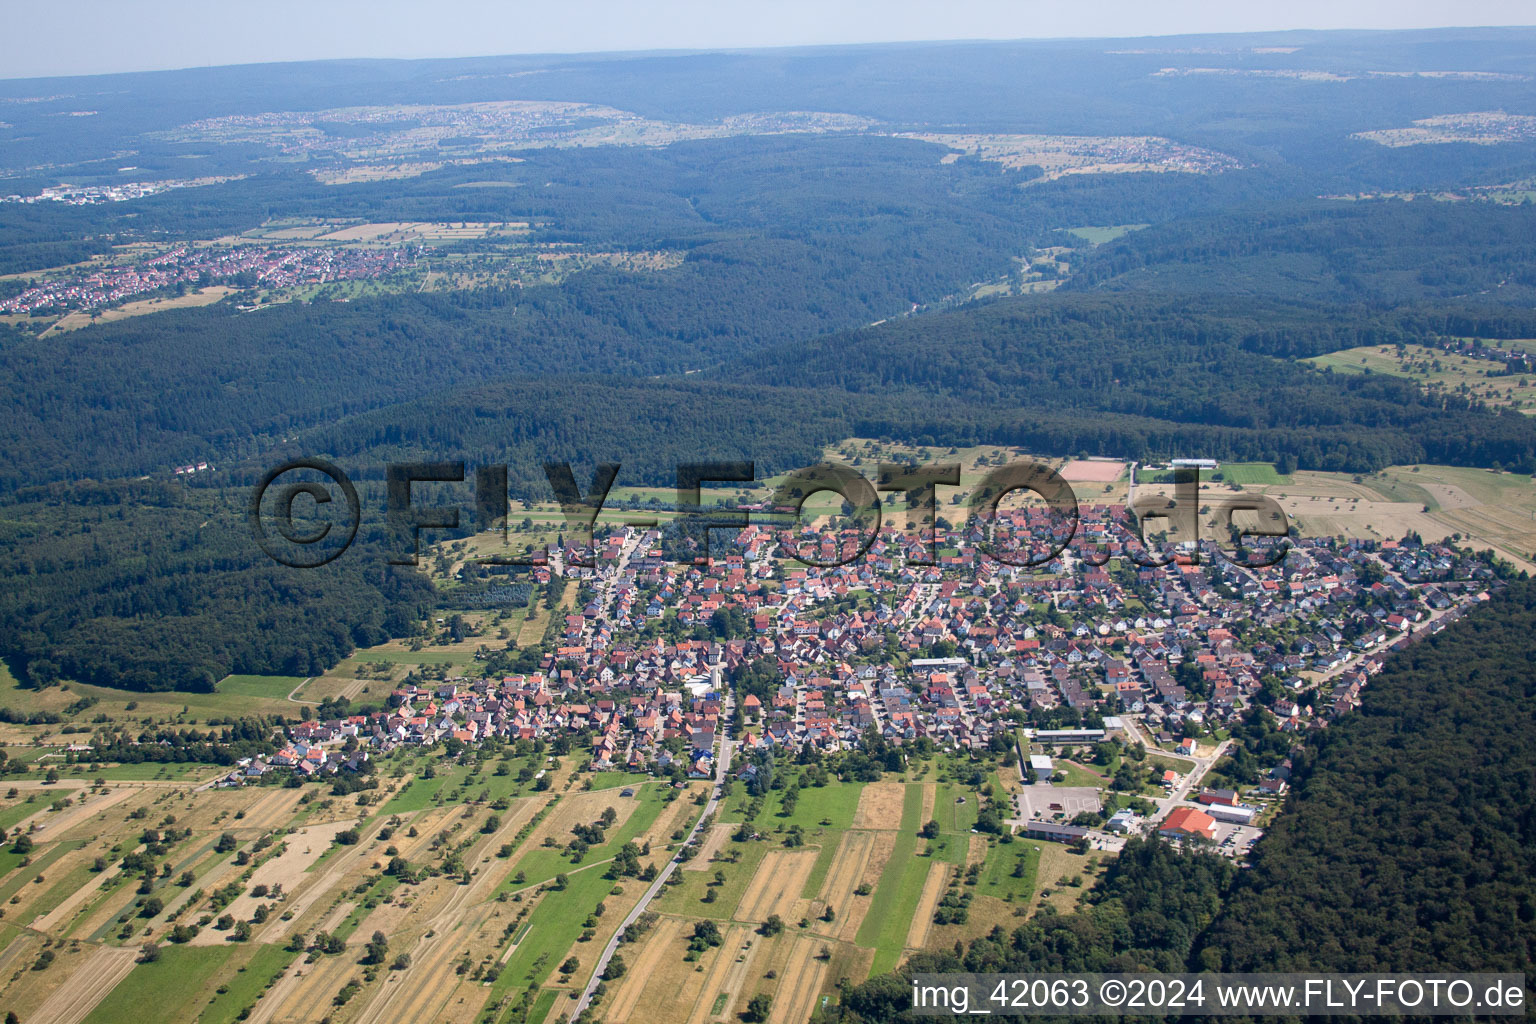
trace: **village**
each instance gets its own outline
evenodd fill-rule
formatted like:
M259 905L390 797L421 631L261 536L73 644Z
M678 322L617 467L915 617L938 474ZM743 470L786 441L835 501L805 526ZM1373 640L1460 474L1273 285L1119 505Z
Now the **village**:
M100 266L85 266L43 279L15 295L0 300L0 314L26 314L42 316L73 310L88 311L102 309L131 298L158 292L177 293L217 285L274 289L380 277L410 266L418 255L413 247L382 248L294 247L247 245L224 247L180 245L153 256Z
M390 692L388 710L301 723L276 756L246 761L220 783L239 786L278 771L317 776L350 770L399 748L558 739L577 754L583 742L592 768L692 779L713 778L725 733L738 745L737 773L753 771L754 754L855 751L872 740L911 750L1014 751L1023 787L1006 824L1031 837L1114 851L1130 833L1206 842L1240 858L1260 835L1256 823L1287 784L1291 751L1353 707L1389 652L1438 631L1488 594L1498 575L1488 562L1447 544L1302 538L1274 567L1247 568L1204 543L1163 567L1142 567L1130 556L1140 543L1121 506L1084 506L1077 536L1050 564L1022 569L984 556L984 537L944 523L933 538L936 560L922 537L885 526L861 559L833 568L809 567L785 556L812 547L824 557L857 549L857 530L750 526L703 565L674 560L660 528L619 527L597 537L590 551L558 550L532 576L539 587L571 577L579 584L573 609L552 627L559 639L530 672L456 671L407 681ZM1115 794L1105 780L1065 785L1050 757L1109 743L1159 758L1161 795ZM1286 737L1266 764L1244 754L1241 788L1201 788L1209 773L1231 778L1234 734L1247 725ZM1057 526L1037 508L1005 514L997 529L1025 541L1046 539Z

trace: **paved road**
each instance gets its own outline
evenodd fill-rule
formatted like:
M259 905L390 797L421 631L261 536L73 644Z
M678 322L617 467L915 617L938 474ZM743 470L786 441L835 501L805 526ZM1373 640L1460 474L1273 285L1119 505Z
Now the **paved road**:
M674 855L661 870L637 905L624 919L603 950L595 965L590 979L569 1018L572 1023L590 1004L595 990L616 951L625 932L646 909L655 897L661 892L672 873L678 869L680 863ZM722 734L720 754L716 762L715 784L700 816L681 846L686 846L694 841L704 821L710 818L718 805L721 788L727 776L734 746L723 724L729 722L733 709L728 697L721 707Z
M1232 739L1222 741L1208 756L1191 758L1193 766L1184 776L1180 783L1167 796L1153 799L1163 813L1186 800L1191 790L1199 783L1214 764L1223 756L1232 744Z

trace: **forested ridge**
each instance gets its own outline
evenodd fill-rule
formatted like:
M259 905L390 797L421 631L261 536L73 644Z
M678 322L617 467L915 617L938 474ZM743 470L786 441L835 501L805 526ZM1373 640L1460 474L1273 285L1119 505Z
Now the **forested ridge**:
M928 438L930 443L1001 443L1138 458L1200 450L1215 458L1275 460L1289 453L1304 468L1362 472L1414 461L1536 468L1536 423L1450 395L1428 398L1410 382L1381 375L1331 375L1273 357L1269 350L1329 351L1361 344L1429 341L1474 313L1417 309L1404 313L1139 295L1065 295L1007 300L789 343L725 358L735 344L694 331L690 340L662 339L646 327L644 283L596 277L575 296L540 293L397 297L331 307L278 307L253 316L198 309L124 322L55 353L53 339L23 339L0 348L11 412L1 423L0 485L12 489L52 479L131 475L201 458L249 460L245 475L261 471L282 438L302 431L300 447L379 462L403 453L512 462L528 480L544 456L596 461L595 446L636 465L646 483L665 482L674 452L762 447L760 458L776 467L850 433ZM703 375L654 378L651 374L721 359L725 364ZM1530 326L1521 317L1489 318L1511 332ZM575 309L589 295L606 313Z
M207 692L228 673L317 675L360 646L370 646L407 632L431 608L432 586L418 572L389 566L380 524L359 531L355 557L314 572L277 565L259 549L243 519L244 491L190 490L178 483L122 482L109 485L56 485L22 494L8 506L0 537L0 644L14 665L36 686L64 678L143 691L178 689Z
M1180 852L1159 840L1132 840L1072 914L1043 910L1011 933L999 928L956 953L917 953L897 972L853 988L823 1019L850 1024L911 1020L909 976L921 972L1315 971L1352 973L1527 972L1536 952L1536 782L1536 654L1529 642L1536 625L1536 581L1514 580L1471 616L1391 657L1364 693L1362 706L1305 742L1283 810L1254 849L1254 866L1239 872L1217 854Z
M1392 200L1327 200L1257 203L1240 210L1223 210L1156 225L1102 248L1065 287L1069 289L1151 290L1184 295L1245 295L1391 307L1415 302L1473 300L1487 306L1506 304L1528 310L1536 296L1536 206Z
M1359 310L1322 310L1301 305L1145 296L1055 296L1015 299L789 346L745 357L734 379L889 396L915 391L930 396L932 418L942 421L952 400L959 422L986 420L985 407L1001 410L992 440L1023 444L1002 435L1026 429L1033 417L1072 412L1084 440L1052 449L1140 457L1175 453L1169 442L1209 452L1212 458L1274 458L1289 452L1303 468L1360 472L1413 461L1536 466L1536 426L1525 416L1477 406L1459 398L1425 396L1412 382L1378 375L1334 375L1259 354L1281 336L1293 345L1329 349L1430 339L1429 318ZM934 440L949 441L939 427Z

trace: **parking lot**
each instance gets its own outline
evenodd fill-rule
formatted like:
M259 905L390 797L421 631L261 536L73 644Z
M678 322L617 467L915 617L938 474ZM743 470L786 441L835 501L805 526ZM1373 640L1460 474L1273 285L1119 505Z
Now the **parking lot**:
M1216 843L1218 850L1224 855L1239 859L1246 859L1254 842L1262 835L1262 830L1252 826L1217 822Z
M1070 822L1078 813L1100 811L1102 804L1099 790L1092 787L1059 787L1044 783L1024 786L1018 798L1019 820L1052 820Z

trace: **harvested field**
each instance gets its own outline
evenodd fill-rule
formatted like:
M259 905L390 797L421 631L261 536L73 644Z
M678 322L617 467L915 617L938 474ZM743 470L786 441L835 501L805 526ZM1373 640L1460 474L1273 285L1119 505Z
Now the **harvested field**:
M706 975L728 947L723 945L703 955L698 963L690 963L683 959L685 946L681 935L692 933L684 922L679 922L679 927L660 948L664 951L654 962L653 970L644 979L643 993L621 1018L610 1009L607 1019L613 1021L632 1021L636 1024L678 1024L688 1019L698 1002Z
M873 837L860 874L854 886L856 890L861 884L869 888L871 894L862 896L851 895L841 904L836 905L838 914L837 935L843 942L853 942L872 903L874 891L894 849L896 835L892 832L866 833Z
M355 824L355 818L326 824L306 826L285 837L286 849L260 865L252 875L248 888L257 884L280 885L285 893L293 893L309 880L305 873L330 847L336 834ZM258 905L267 901L251 897L247 891L230 903L226 911L238 920L249 919ZM202 931L191 941L195 945L215 945L225 941L225 935L210 928ZM313 894L306 893L303 900L294 902L283 909L294 910L295 921L321 891L312 883Z
M102 941L116 925L116 917L125 910L137 897L136 886L122 886L115 892L99 896L94 902L82 908L79 916L67 924L63 935L68 938L93 941ZM192 890L183 890L176 898L167 900L167 911L173 911L190 896Z
M407 925L411 913L417 902L417 893L410 887L402 886L395 889L385 901L380 903L361 920L353 936L370 936L375 931L382 931L387 935L395 934Z
M28 961L34 948L41 946L42 937L32 933L23 931L12 936L9 942L0 947L0 971L5 971Z
M212 285L199 290L189 291L183 296L139 300L100 310L94 318L91 312L78 311L67 314L49 328L47 335L80 329L94 323L104 323L167 310L210 305L218 302L234 292L234 288L221 285Z
M688 1018L688 1024L704 1024L712 1018L723 1016L711 1013L715 1000L724 992L729 992L725 987L726 979L736 968L740 968L742 959L749 956L752 948L760 940L748 926L733 924L722 930L722 944L705 973L702 989Z
M704 1007L702 1000L700 1006L708 1010L723 992L726 996L720 1012L713 1015L716 1019L735 1020L740 1019L739 1014L732 1011L743 1008L756 975L752 967L759 953L770 944L767 940L753 933L747 936L741 953L726 969L723 981L717 993L710 995L710 1007Z
M703 871L712 868L711 859L724 845L736 827L730 823L719 823L712 826L699 847L697 854L682 866L682 870ZM686 802L678 801L677 803L683 803L686 809ZM666 833L670 834L671 828Z
M1072 174L1144 173L1199 169L1198 173L1215 173L1240 166L1236 160L1221 153L1185 146L1160 137L1144 136L1101 137L1034 134L965 134L909 132L896 135L939 144L986 161L997 162L1008 169L1038 166L1044 171L1041 181Z
M735 916L741 920L758 922L766 920L771 914L777 914L786 920L794 920L801 916L800 908L808 903L799 897L817 857L816 850L797 850L793 851L773 851L766 855L754 875L738 906Z
M411 1020L443 1021L450 1007L457 1006L467 984L452 973L451 962L468 947L475 928L462 922L462 904L453 897L460 896L467 887L455 887L442 903L446 913L437 915L462 924L424 934L407 951L412 959L411 966L404 971L387 973L382 988L373 989L371 999L355 1020L372 1024ZM422 898L428 900L441 897L441 886L438 891Z
M980 835L972 834L969 838L965 867L969 868L970 866L983 863L986 857L988 849L987 839Z
M132 970L139 952L133 948L100 947L35 1011L27 1016L27 1020L39 1024L78 1024Z
M298 960L277 984L262 997L249 1019L253 1024L307 1024L315 1020L315 1008L329 1005L332 997L349 979L357 974L357 968L351 957L328 957L311 964Z
M443 1024L465 1024L476 1017L484 1001L485 991L480 983L456 976L451 963L463 947L462 936L439 936L430 946L418 945L411 953L414 960L420 957L429 969L416 974L414 982L405 976L405 972L387 972L381 994L355 1019L361 1024L392 1024L403 1021L431 1021Z
M823 944L821 940L808 936L799 935L792 938L783 966L779 971L779 979L769 1019L770 1024L802 1024L809 1020L819 1002L819 996L828 974L828 962L817 957Z
M824 904L829 904L841 911L848 907L856 889L860 885L876 839L876 833L860 831L849 831L844 834L818 898Z
M389 971L381 988L372 989L371 999L355 1020L362 1024L390 1024L398 1020L429 1020L468 1024L476 1018L486 996L479 982L455 976L446 986L439 980L449 977L454 960L470 949L494 952L506 940L502 935L501 910L487 900L505 875L504 869L483 867L495 860L488 855L469 862L483 865L466 886L440 877L415 888L413 911L395 934L423 929L419 939L408 950L413 962L403 971ZM509 840L543 801L526 799L506 817L497 833L477 840L479 851L494 850L504 838ZM614 923L638 900L638 891L632 890L607 905ZM373 927L366 921L357 933L370 935ZM512 957L503 955L504 965ZM595 871L590 877L601 880Z
M1081 875L1090 864L1106 856L1102 851L1092 851L1085 855L1076 854L1060 843L1040 842L1040 857L1036 873L1037 889L1031 900L1031 911L1037 911L1043 903L1048 902L1060 913L1070 913L1087 889L1063 885L1062 881ZM1050 896L1041 895L1049 890Z
M642 1011L640 1017L635 1015L641 996L649 981L655 977L665 957L677 955L676 951L669 952L681 932L683 922L675 918L662 918L646 938L640 954L632 964L608 1009L605 1019L614 1022L650 1019L647 1011Z
M401 827L391 841L397 848L402 856L408 858L419 855L431 842L434 836L448 824L456 808L442 807L418 812L415 816L403 815L411 824ZM412 838L408 833L410 827L416 828L418 834Z
M638 800L619 796L620 789L570 793L562 797L547 817L541 821L522 846L514 863L520 863L527 852L541 849L546 836L552 838L562 847L572 839L573 826L589 824L599 820L605 808L612 807L617 817L607 831L614 832L625 823L638 805Z
M266 791L245 809L244 817L238 820L227 820L226 825L235 829L254 829L266 832L285 824L292 816L299 799L303 796L302 791L283 788Z
M121 865L116 865L112 869L102 872L94 878L92 882L75 890L50 911L32 922L31 927L36 930L54 934L66 926L84 904L94 899L122 874Z
M367 223L331 231L324 236L328 241L371 241L405 232L416 225L403 222L386 222L382 223Z
M334 242L387 242L398 243L433 240L465 240L482 238L491 233L525 233L528 227L527 222L468 222L460 224L441 222L383 222L361 224L333 230L321 236L319 240Z
M29 829L36 826L36 841L52 841L68 837L70 830L90 820L107 809L136 797L155 796L157 791L135 786L112 787L106 794L91 795L82 789L69 794L74 800L73 805L58 812L49 811L46 807L23 821L19 827ZM100 814L100 821L106 821L106 814Z
M918 904L909 928L905 944L908 949L920 949L924 947L933 924L934 913L943 894L949 878L951 865L943 862L938 862L930 865Z
M643 848L648 841L653 849L651 860L659 864L663 862L667 856L665 847L674 831L688 823L696 807L687 797L692 795L697 789L691 787L677 799L665 807L647 830L635 839L636 844Z
M897 782L876 782L867 784L862 791L852 825L853 829L894 829L899 827L905 795L905 784Z

